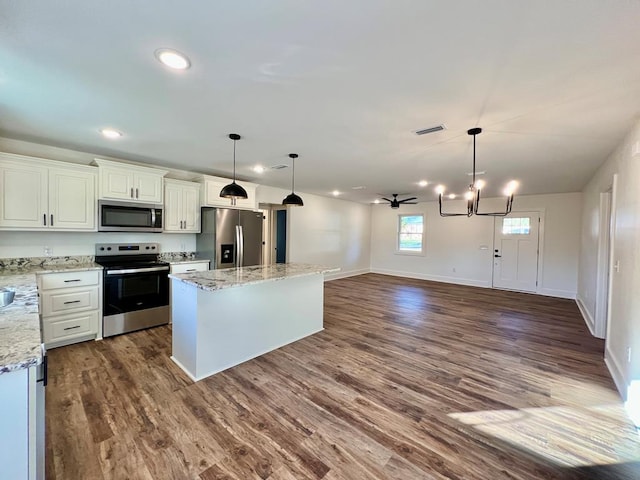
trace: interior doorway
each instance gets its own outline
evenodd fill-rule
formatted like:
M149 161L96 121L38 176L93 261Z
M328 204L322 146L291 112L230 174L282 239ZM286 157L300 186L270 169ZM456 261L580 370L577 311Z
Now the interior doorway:
M607 325L608 321L610 284L612 232L612 187L609 190L600 194L598 251L597 260L596 297L595 302L594 335L599 338L606 338Z
M539 249L540 212L514 212L507 217L494 217L494 229L493 288L530 292L536 292L537 288Z
M274 243L275 247L275 263L286 263L287 253L287 209L279 209L274 211L275 215L275 239Z

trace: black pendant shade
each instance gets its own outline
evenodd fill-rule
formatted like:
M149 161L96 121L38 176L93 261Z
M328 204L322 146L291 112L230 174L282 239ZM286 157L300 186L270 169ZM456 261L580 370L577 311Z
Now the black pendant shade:
M247 199L248 197L246 190L241 186L236 183L236 141L242 137L237 134L229 134L229 138L233 140L234 144L233 163L233 181L229 184L224 187L220 192L220 197L226 198L237 199Z
M304 205L303 201L301 197L294 193L295 171L295 159L298 158L298 154L292 153L288 155L292 160L292 192L284 199L282 203L283 205L300 206Z

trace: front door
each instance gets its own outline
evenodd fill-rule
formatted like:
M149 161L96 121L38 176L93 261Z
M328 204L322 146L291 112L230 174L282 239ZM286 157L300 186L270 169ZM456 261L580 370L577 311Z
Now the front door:
M540 217L539 212L514 212L506 217L495 217L493 284L494 288L531 292L535 292L537 285L538 263L538 245Z

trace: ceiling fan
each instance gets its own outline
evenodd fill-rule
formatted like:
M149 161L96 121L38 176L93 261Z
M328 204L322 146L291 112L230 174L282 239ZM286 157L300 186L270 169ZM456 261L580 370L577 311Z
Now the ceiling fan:
M393 209L397 209L399 208L401 204L417 204L417 202L412 201L417 199L417 197L412 197L400 200L397 199L398 195L402 195L400 194L392 194L393 198L394 199L389 199L385 197L382 197L382 200L389 202L391 208Z

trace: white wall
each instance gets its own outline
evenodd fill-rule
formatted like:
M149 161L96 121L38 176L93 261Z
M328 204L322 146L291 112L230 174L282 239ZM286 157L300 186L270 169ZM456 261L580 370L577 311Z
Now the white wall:
M133 233L101 232L26 232L0 231L0 258L33 257L44 257L44 246L48 247L51 251L51 256L62 256L95 255L95 243L155 242L160 244L161 252L190 252L195 250L195 234Z
M492 283L494 222L492 217L439 217L438 205L435 201L400 207L398 211L381 204L373 207L371 244L372 242L371 268L373 272L486 287L490 287ZM517 196L514 203L514 212L539 210L545 214L541 232L542 256L539 278L538 293L575 299L577 281L578 247L580 235L581 193ZM425 256L404 255L396 253L396 238L398 214L423 213L425 217L426 239L426 252ZM482 211L504 208L504 201L500 199L483 199Z
M367 205L300 192L296 192L303 198L304 207L289 207L287 223L288 231L288 256L290 262L309 263L340 267L342 271L327 278L337 278L369 272L370 261L371 208ZM264 186L259 186L257 192L258 202L264 203L280 204L289 191L282 189Z
M595 305L600 194L611 186L614 174L617 174L617 185L614 198L613 218L613 263L619 262L619 272L613 271L611 276L610 303L610 312L605 351L605 359L622 395L626 398L627 390L640 392L637 386L640 381L640 188L640 122L638 122L619 146L595 174L583 191L583 216L578 291L578 298L589 315L595 316ZM640 408L640 398L630 399L636 410ZM627 356L627 348L631 349L630 362Z

